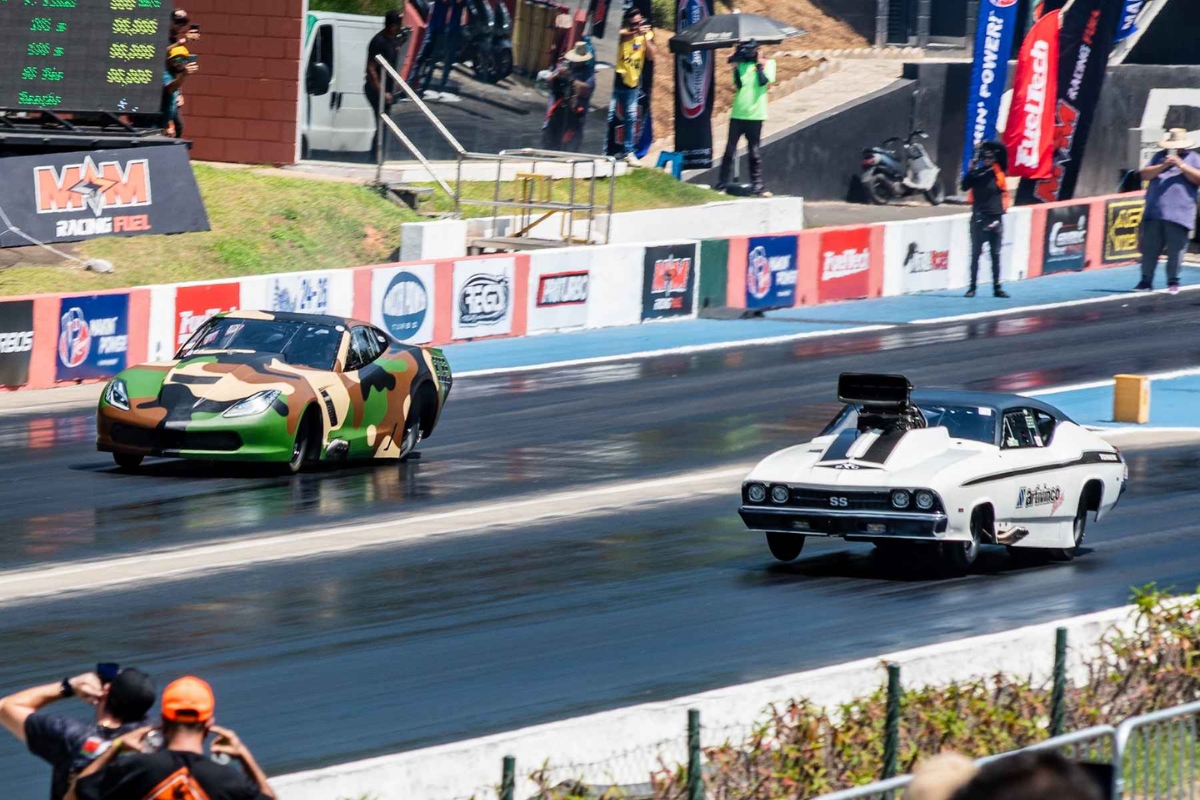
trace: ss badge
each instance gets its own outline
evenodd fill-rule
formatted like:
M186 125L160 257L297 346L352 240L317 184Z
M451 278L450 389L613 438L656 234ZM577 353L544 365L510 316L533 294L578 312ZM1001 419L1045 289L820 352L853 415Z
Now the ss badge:
M831 496L829 499L830 506L835 507L848 507L848 497Z

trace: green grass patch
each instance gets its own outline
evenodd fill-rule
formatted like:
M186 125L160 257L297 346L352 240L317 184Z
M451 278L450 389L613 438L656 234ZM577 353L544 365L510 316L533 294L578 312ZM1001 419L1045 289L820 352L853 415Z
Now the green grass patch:
M200 164L193 167L213 230L198 233L101 238L76 245L75 252L81 259L100 258L112 261L116 272L104 275L87 272L72 263L46 265L41 251L37 263L18 263L0 270L0 296L66 291L91 291L155 284L362 265L387 261L399 245L401 225L423 219L415 213L387 200L371 188L356 184L279 176L245 168L221 168ZM630 210L692 205L723 198L718 193L679 182L656 170L638 170L616 179L616 210ZM484 182L464 184L464 196L478 199L492 199L495 185ZM454 203L438 188L428 205L432 210L449 212ZM568 199L568 181L554 181L554 200ZM492 216L491 208L464 206L465 216ZM597 202L607 203L608 180L599 180L596 187ZM501 198L512 199L518 190L513 182L501 183ZM577 183L577 201L584 202L587 183ZM501 214L513 214L512 208L499 210Z

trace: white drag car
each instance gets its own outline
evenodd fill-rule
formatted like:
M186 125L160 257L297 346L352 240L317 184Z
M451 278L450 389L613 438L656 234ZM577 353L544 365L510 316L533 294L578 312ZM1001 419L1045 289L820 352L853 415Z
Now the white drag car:
M965 571L975 561L981 544L998 544L1060 559L1071 559L1082 541L1089 512L1098 520L1117 503L1127 481L1127 469L1119 450L1045 402L1017 395L937 390L915 391L904 376L844 374L838 384L839 401L847 405L818 437L807 443L778 451L758 464L743 482L740 515L750 529L764 531L773 556L787 562L797 558L807 537L836 537L941 557L952 570Z

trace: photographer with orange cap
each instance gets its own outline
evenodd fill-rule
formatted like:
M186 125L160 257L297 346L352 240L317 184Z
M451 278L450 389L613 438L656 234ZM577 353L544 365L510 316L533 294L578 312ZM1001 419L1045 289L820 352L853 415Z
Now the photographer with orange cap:
M234 732L214 725L215 700L211 687L198 677L186 676L170 684L162 694L162 726L163 748L156 752L145 752L147 735L154 729L145 727L125 735L81 774L66 800L166 800L181 797L206 797L210 800L274 800L275 796L265 774L246 747ZM204 754L204 742L210 734L217 736L210 749L214 756L221 754L240 761L245 771L227 763L220 763Z

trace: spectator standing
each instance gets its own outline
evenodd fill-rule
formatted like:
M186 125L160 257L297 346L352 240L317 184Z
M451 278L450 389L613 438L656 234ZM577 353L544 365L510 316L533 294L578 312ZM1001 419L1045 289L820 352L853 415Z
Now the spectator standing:
M376 56L381 56L398 74L401 68L398 63L399 49L410 34L410 29L404 26L401 10L392 9L386 12L384 19L384 28L373 37L369 43L365 72L364 92L376 117L382 112L386 113L394 100L395 82L376 61ZM378 122L376 122L376 134L372 140L371 151L375 152L378 142Z
M62 681L29 688L0 699L0 723L15 737L26 744L31 753L48 762L52 768L50 800L62 800L73 777L105 752L118 737L144 724L144 719L154 702L156 691L153 681L146 673L134 668L119 669L114 665L101 665L96 672L88 672ZM95 707L94 721L87 722L43 710L51 703L74 696Z
M143 752L146 736L153 729L143 727L124 735L102 756L81 773L68 800L173 800L177 797L205 797L209 800L273 800L275 795L264 773L248 749L234 732L214 725L215 698L209 685L198 677L186 676L173 682L164 690L162 698L162 729L164 748L156 752ZM213 754L223 754L239 761L244 769L228 764L218 763L204 754L204 744L210 734L217 736L210 748Z
M622 113L622 157L628 164L635 164L636 129L639 111L639 97L646 60L654 60L653 32L641 12L635 7L629 7L624 13L622 26L619 32L618 51L618 62L615 68L614 87L609 109L610 135L614 129L612 123L619 108ZM643 87L648 94L652 87ZM605 150L610 153L614 148L610 147Z
M1169 131L1159 144L1161 149L1141 171L1141 179L1149 181L1146 191L1145 208L1141 229L1142 273L1136 290L1151 290L1159 257L1165 248L1168 291L1173 294L1178 292L1180 263L1188 245L1188 235L1197 220L1197 196L1200 185L1200 154L1194 153L1195 143L1188 137L1186 129L1176 128Z
M417 91L429 90L436 67L437 57L444 45L444 33L452 4L452 0L433 0L430 4L424 34L414 70L414 85Z
M729 122L728 136L719 174L717 189L721 192L727 186L737 154L737 146L742 137L746 137L753 195L771 196L765 189L760 148L762 128L768 117L768 92L776 77L776 62L772 59L765 59L757 42L749 41L739 45L729 60L732 65L735 94Z
M1069 761L1057 752L1019 753L993 761L982 767L976 775L953 795L953 800L1101 800L1103 795L1095 779L1079 764Z
M970 287L965 296L975 297L979 264L984 244L989 246L992 265L993 295L998 298L1010 297L1001 287L1000 276L1003 217L1008 207L1007 180L1005 173L1007 155L1004 146L996 142L982 142L977 149L975 156L961 182L961 189L968 192L968 200L972 207L970 226L972 251Z
M176 76L172 71L172 51L176 46L183 47L182 54L185 60L183 79L199 70L194 56L187 49L188 43L198 41L200 37L199 25L191 23L188 13L182 9L177 9L173 12L169 27L166 72L164 76L164 87L172 83ZM178 90L184 80L180 80L173 91L170 106L163 111L164 120L162 124L168 135L182 139L184 126L182 115L180 111L184 104L184 95Z
M161 125L168 135L178 138L182 137L183 125L179 110L181 99L180 90L190 74L195 73L195 63L186 46L175 44L168 49L167 65L163 75L163 90L161 110Z
M978 770L971 759L958 753L944 752L930 758L920 761L912 771L912 779L904 791L903 800L950 800L956 791L971 780Z
M595 87L594 58L588 42L580 41L562 58L556 68L548 77L551 93L551 100L543 130L543 147L547 149L579 152L589 103Z

